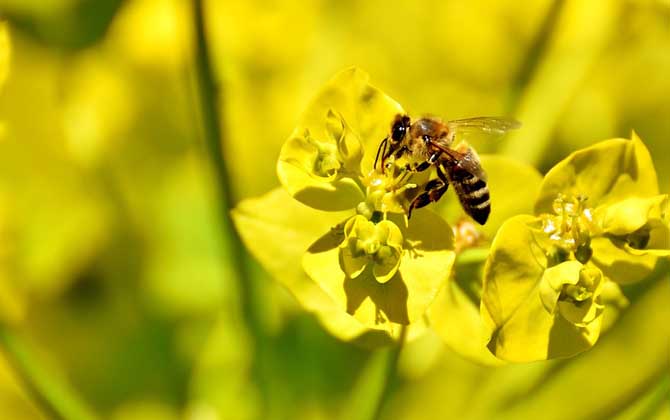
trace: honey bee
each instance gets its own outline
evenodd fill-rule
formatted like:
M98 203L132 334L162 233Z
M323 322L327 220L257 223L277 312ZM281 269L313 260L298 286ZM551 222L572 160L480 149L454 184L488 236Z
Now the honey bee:
M481 225L485 224L491 211L491 205L486 174L481 166L476 152L464 141L452 149L456 133L486 133L494 135L501 135L510 130L520 127L520 123L512 119L496 117L479 117L447 121L429 117L422 118L412 122L408 115L397 115L392 124L390 133L380 144L375 161L375 169L380 161L383 168L389 159L406 158L405 169L411 172L422 172L432 167L436 168L437 178L427 181L423 191L410 203L407 217L411 217L412 210L417 209L438 201L447 190L450 183L453 185L462 207L466 213Z

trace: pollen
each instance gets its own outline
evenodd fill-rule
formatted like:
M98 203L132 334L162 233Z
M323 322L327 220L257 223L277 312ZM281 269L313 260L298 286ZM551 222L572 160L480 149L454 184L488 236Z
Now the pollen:
M563 250L573 254L578 261L585 262L589 260L592 254L590 248L591 237L595 229L593 221L593 213L591 208L587 207L588 198L582 195L570 196L561 194L553 201L553 206L554 214L545 214L541 216L542 220L542 230L557 246Z

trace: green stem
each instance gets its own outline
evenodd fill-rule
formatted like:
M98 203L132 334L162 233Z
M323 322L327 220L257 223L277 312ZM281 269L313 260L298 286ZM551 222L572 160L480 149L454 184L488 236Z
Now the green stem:
M403 327L397 344L392 347L381 349L372 354L363 369L351 393L351 397L342 413L341 419L354 420L374 420L379 419L392 385L396 378L398 360L405 341L406 328Z
M514 115L518 109L521 96L523 91L531 81L536 72L542 57L547 49L551 36L555 31L558 19L564 6L565 0L555 0L550 5L539 28L532 41L514 80L508 101L508 115Z
M249 274L245 263L246 255L241 240L234 227L230 212L235 203L229 174L222 146L223 140L219 120L222 110L221 100L222 94L214 79L205 32L203 7L202 0L195 0L196 54L196 73L204 138L208 151L208 155L216 176L215 180L219 195L220 211L224 234L231 241L230 253L230 260L238 280L242 297L242 307L253 333L258 330L255 316L251 310L252 293L249 286Z
M257 307L248 265L249 259L239 235L235 229L230 210L234 207L235 201L229 168L227 166L223 148L224 141L222 125L219 120L223 110L223 93L220 87L215 81L206 33L203 0L194 0L195 52L195 69L202 128L209 159L215 173L215 180L218 193L223 233L230 243L228 261L234 271L241 302L241 311L252 339L252 347L257 357L254 375L261 388L261 396L265 395L259 364L262 364L260 355L265 351L265 336ZM265 405L265 397L261 403Z
M556 0L550 7L539 33L518 75L517 84L524 84L523 90L517 86L517 93L512 96L510 103L514 115L523 124L522 128L511 133L507 136L501 152L518 160L538 166L545 163L545 154L561 121L565 109L578 93L581 86L601 53L609 44L617 28L618 19L621 15L621 2L614 0L605 0L597 3L574 0ZM580 45L577 49L569 47L574 45Z
M55 419L72 420L89 420L98 418L90 410L78 397L72 388L43 364L37 356L29 341L6 326L0 324L0 345L30 393L39 404L46 414Z

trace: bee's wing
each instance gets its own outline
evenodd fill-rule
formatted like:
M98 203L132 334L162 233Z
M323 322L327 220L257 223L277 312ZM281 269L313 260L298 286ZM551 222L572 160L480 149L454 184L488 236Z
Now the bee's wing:
M462 168L476 176L484 181L487 181L487 176L484 170L481 166L480 160L478 155L473 148L463 143L463 147L459 148L457 152L460 156L458 159L458 163Z
M480 163L479 157L475 150L466 143L462 142L457 149L453 149L443 144L436 142L432 142L433 146L439 149L448 157L449 161L444 166L448 168L457 166L485 181L487 178L486 174Z
M476 118L471 118L447 121L447 125L451 133L471 133L482 132L498 136L503 134L510 130L519 128L522 125L518 121L510 118L500 117L474 117Z

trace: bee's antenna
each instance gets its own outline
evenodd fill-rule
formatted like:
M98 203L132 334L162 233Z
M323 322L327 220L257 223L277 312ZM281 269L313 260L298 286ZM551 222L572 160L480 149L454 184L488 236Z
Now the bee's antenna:
M381 152L382 160L382 166L384 163L386 153L386 149L388 140L388 136L382 140L378 149L376 155L374 163L374 168L377 169L377 165L379 158Z

